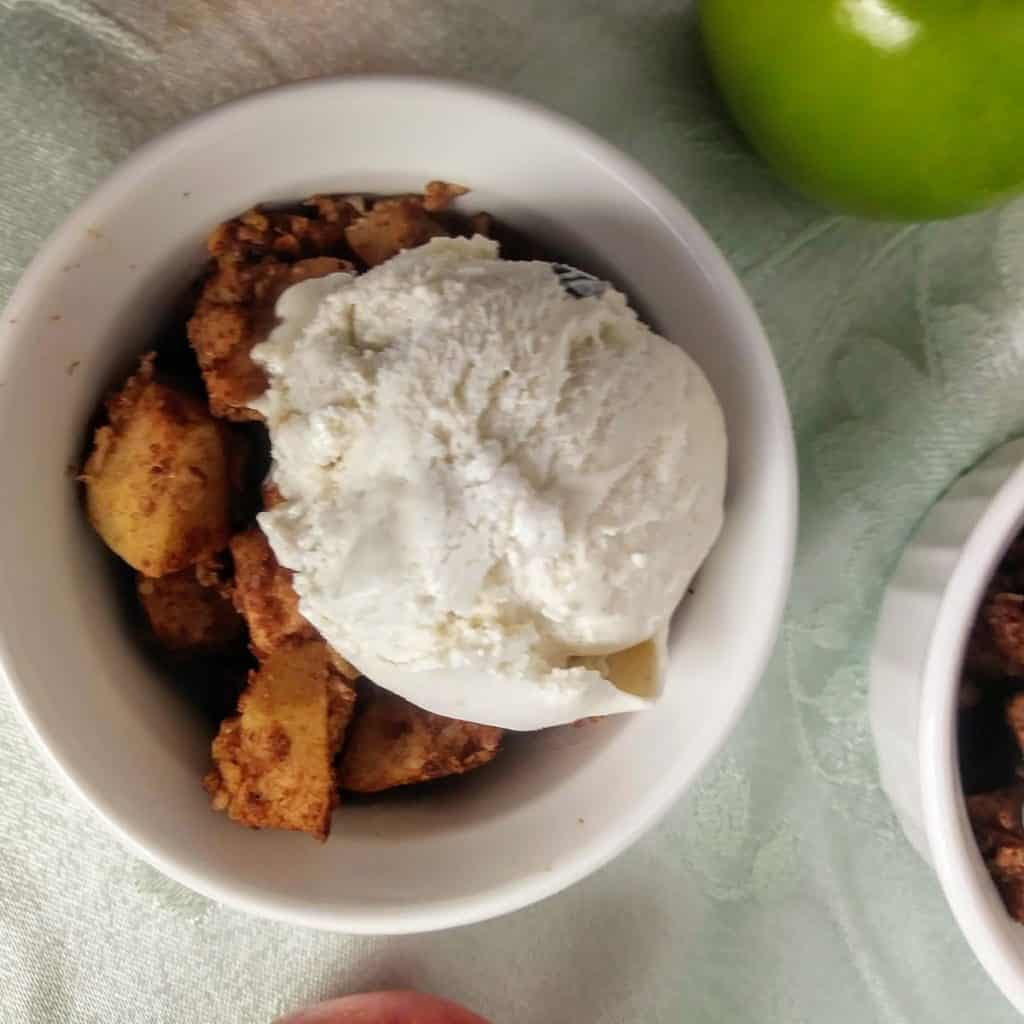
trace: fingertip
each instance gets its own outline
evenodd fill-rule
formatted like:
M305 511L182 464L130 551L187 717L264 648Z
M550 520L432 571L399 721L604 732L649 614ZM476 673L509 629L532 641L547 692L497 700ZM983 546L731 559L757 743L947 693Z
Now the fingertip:
M393 990L345 996L294 1012L278 1019L273 1024L490 1024L486 1019L448 1000L428 994L403 990Z

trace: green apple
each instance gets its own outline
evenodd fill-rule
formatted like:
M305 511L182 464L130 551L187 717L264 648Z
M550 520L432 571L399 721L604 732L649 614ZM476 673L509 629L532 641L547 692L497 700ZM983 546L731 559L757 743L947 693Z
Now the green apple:
M946 217L979 209L1024 191L1024 0L700 0L701 27L712 70L731 111L756 148L790 182L813 197L850 212L887 219L914 220Z

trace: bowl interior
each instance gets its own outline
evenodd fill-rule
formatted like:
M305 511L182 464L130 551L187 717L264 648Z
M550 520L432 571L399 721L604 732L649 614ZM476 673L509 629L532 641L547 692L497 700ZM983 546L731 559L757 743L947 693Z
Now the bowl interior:
M4 317L0 357L0 430L13 439L0 453L8 527L0 536L0 639L8 679L27 720L62 772L128 842L174 878L218 898L267 915L351 931L410 931L460 923L524 905L581 877L626 845L668 807L721 741L748 698L771 647L788 580L795 515L795 475L788 419L777 373L757 322L717 252L674 200L640 170L577 128L528 106L468 88L413 80L353 79L311 83L259 95L206 115L152 144L121 169L74 214L31 267ZM726 530L673 625L667 693L653 711L512 740L496 765L454 785L350 808L336 814L333 836L323 848L302 835L249 832L210 812L199 781L207 767L209 733L185 700L154 672L130 631L113 590L108 556L85 523L73 474L98 400L145 348L171 302L202 265L204 232L254 202L289 199L319 191L399 191L417 189L434 177L471 185L466 207L488 209L574 263L611 277L658 329L688 350L708 374L725 408L731 447Z

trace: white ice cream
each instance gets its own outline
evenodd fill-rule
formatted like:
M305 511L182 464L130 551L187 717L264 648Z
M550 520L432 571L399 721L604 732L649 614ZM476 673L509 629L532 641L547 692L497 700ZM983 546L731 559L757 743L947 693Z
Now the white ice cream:
M341 274L295 285L278 302L281 323L253 355L268 371L270 387L259 403L271 433L274 481L285 500L259 517L280 563L294 570L301 611L339 652L376 682L432 712L515 729L533 729L646 706L657 693L667 622L720 531L726 463L723 415L706 378L687 355L640 323L622 295L610 288L598 299L566 295L547 263L500 261L496 243L477 238L434 240L359 276ZM648 641L658 660L596 658Z

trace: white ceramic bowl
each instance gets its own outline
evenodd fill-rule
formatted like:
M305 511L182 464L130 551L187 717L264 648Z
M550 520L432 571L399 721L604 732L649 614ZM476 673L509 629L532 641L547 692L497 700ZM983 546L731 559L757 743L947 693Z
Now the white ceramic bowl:
M959 480L928 514L912 538L887 589L877 631L871 671L870 713L883 784L912 843L934 868L948 902L972 950L1008 999L1024 1014L1024 927L1009 919L976 846L963 799L957 752L956 732L961 671L968 637L984 590L1010 543L1024 526L1024 439L1003 445Z
M118 169L66 222L27 271L4 316L0 356L0 466L7 526L0 536L0 650L11 688L26 721L61 773L131 848L173 878L211 897L252 912L312 926L369 934L421 931L474 921L524 906L581 879L630 844L666 812L722 742L752 693L773 644L790 574L795 526L795 471L790 425L778 374L757 318L723 257L676 199L634 163L583 129L532 105L470 86L422 79L372 77L311 81L255 95L198 117L147 146ZM727 519L723 535L673 627L667 694L654 711L510 742L500 761L439 796L402 798L340 811L329 843L322 847L302 835L247 831L210 812L199 781L208 759L208 735L184 701L155 674L126 628L110 582L109 556L86 525L68 466L80 459L86 426L106 388L119 381L150 340L169 301L203 265L203 236L214 224L254 203L327 191L404 191L436 177L472 185L468 207L488 209L573 261L619 282L653 324L686 348L707 372L726 410L731 448Z

